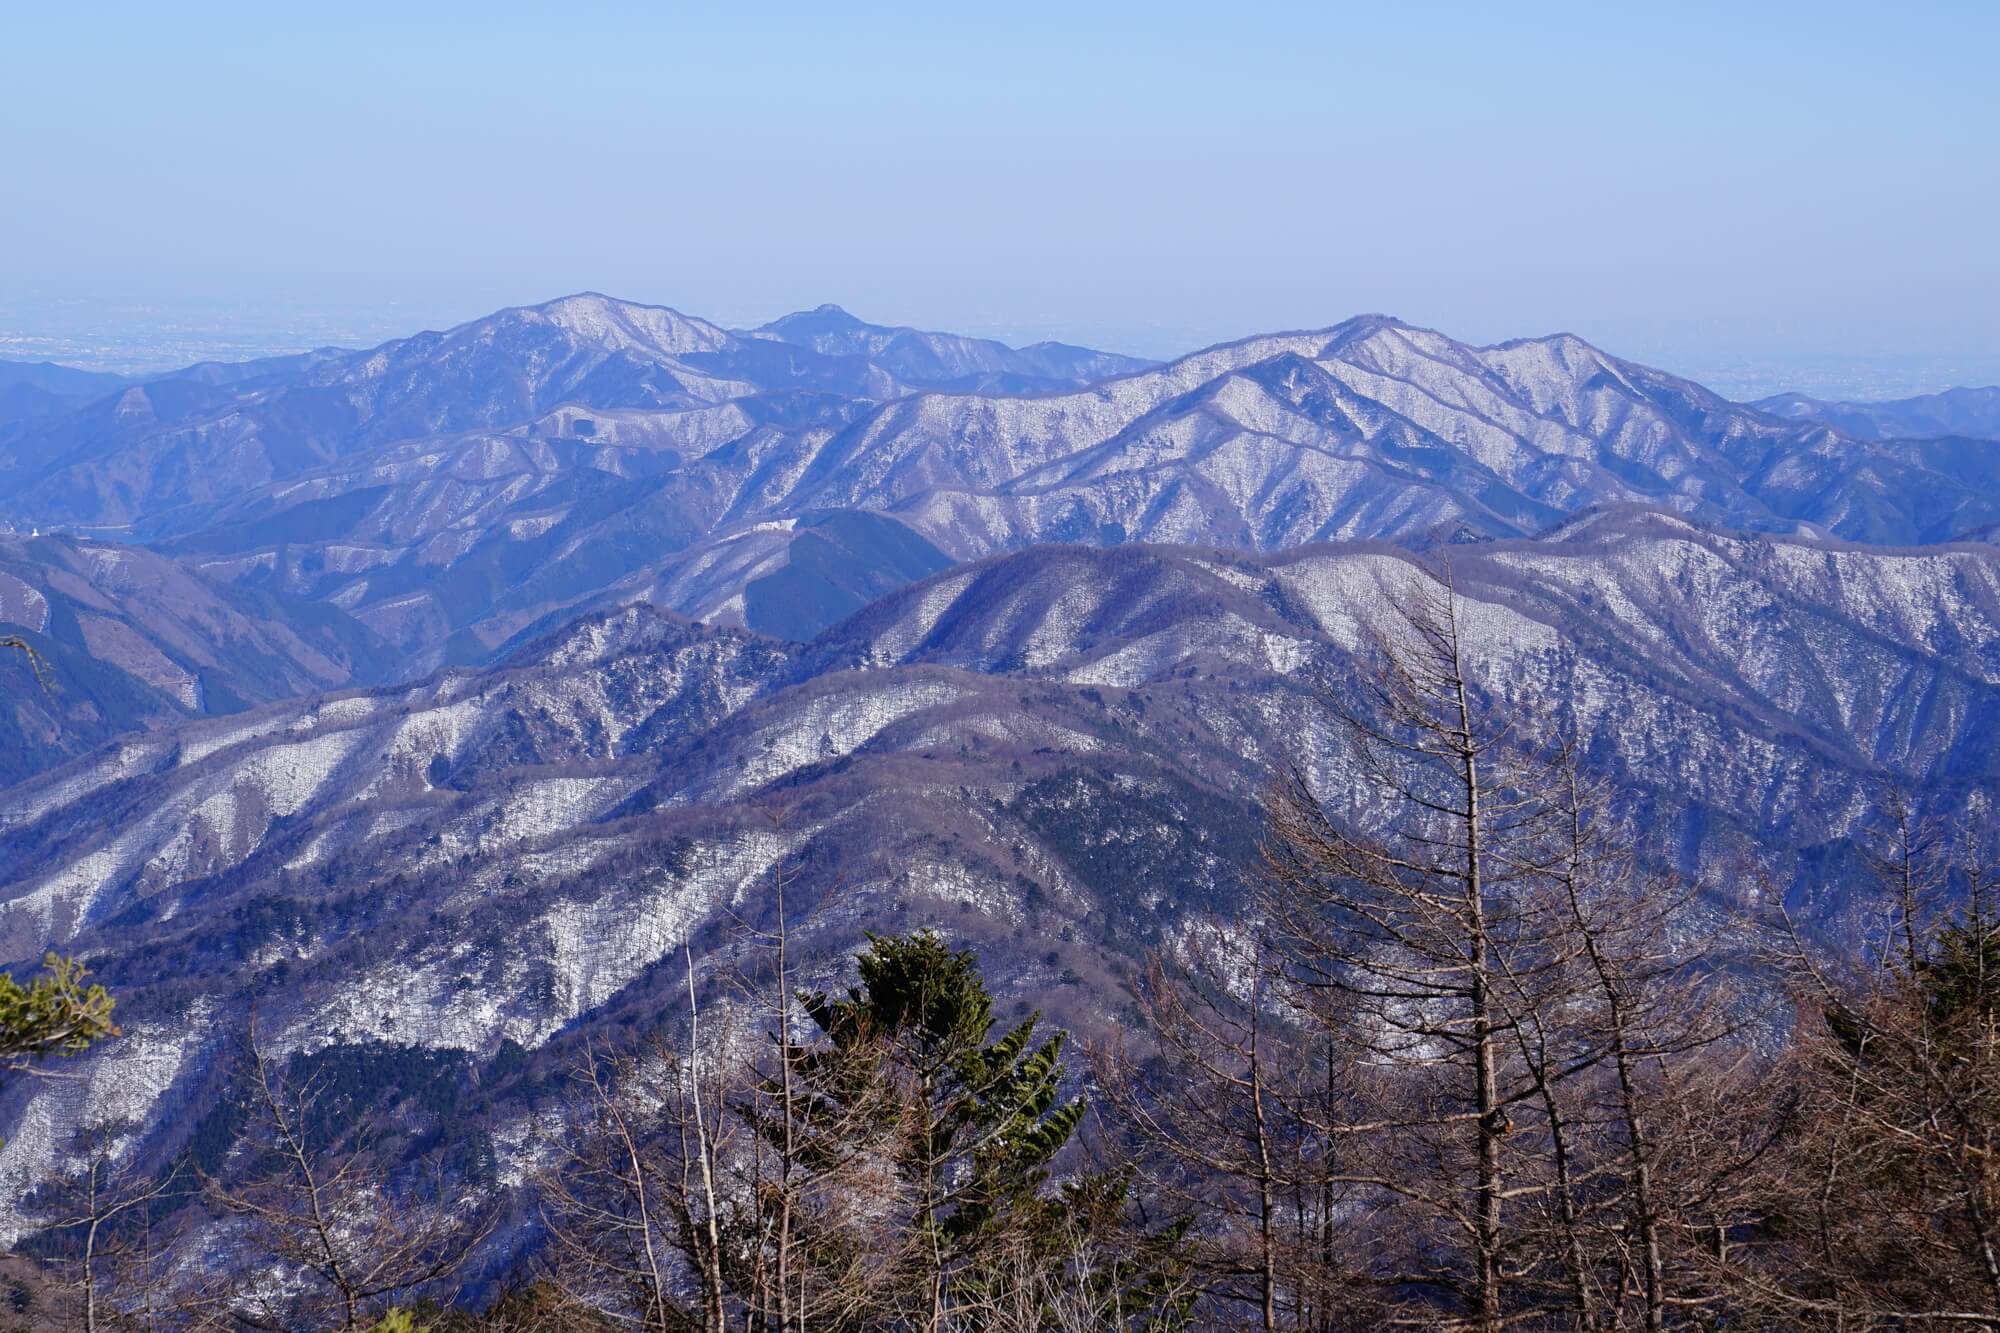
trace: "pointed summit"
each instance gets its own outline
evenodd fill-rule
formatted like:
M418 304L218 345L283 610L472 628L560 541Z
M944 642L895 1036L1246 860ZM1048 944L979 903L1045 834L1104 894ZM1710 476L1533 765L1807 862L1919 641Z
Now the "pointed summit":
M837 337L859 333L885 334L892 331L868 324L835 303L824 303L809 311L793 312L758 327L753 332L791 342L807 343L816 338Z

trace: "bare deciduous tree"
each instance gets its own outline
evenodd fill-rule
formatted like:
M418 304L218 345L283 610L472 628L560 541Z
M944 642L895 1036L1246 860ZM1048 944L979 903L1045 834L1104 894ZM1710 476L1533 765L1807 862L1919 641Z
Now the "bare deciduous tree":
M1344 1095L1327 1103L1328 1184L1348 1192L1347 1210L1365 1209L1379 1244L1345 1283L1433 1326L1491 1330L1522 1325L1665 1327L1671 1311L1699 1308L1710 1292L1677 1260L1681 1200L1707 1190L1694 1179L1663 1185L1654 1121L1675 1121L1676 1087L1731 1036L1734 1004L1700 944L1698 894L1669 875L1647 872L1617 830L1605 791L1588 781L1560 739L1497 704L1472 678L1462 601L1448 575L1410 590L1359 683L1326 697L1344 726L1352 785L1330 803L1295 771L1267 802L1267 886L1261 905L1288 999L1325 1044Z
M1154 956L1136 993L1137 1033L1092 1049L1096 1080L1113 1134L1128 1141L1156 1205L1199 1219L1197 1262L1214 1319L1229 1305L1249 1310L1257 1328L1331 1328L1338 1302L1359 1299L1342 1281L1356 1266L1348 1251L1369 1220L1366 1204L1339 1183L1339 1145L1326 1132L1343 1098L1342 1072L1319 1053L1280 993L1284 983L1263 958L1254 930L1213 919L1188 922L1173 952Z
M325 1122L319 1110L332 1091L320 1071L293 1078L259 1045L253 1026L246 1042L246 1096L252 1101L253 1132L226 1171L206 1178L207 1195L214 1208L240 1222L240 1244L263 1261L233 1296L231 1314L247 1327L275 1329L360 1328L399 1300L446 1284L490 1231L496 1215L447 1182L440 1168L427 1177L397 1172L378 1149L372 1120Z
M1383 1167L1345 1179L1399 1201L1402 1224L1429 1237L1409 1271L1381 1276L1457 1308L1480 1330L1499 1330L1506 1315L1510 1146L1518 1106L1538 1094L1534 1075L1508 1059L1516 1017L1501 1000L1504 986L1535 986L1550 965L1521 944L1538 937L1533 905L1514 892L1515 867L1497 854L1497 843L1524 835L1540 808L1515 787L1506 728L1486 716L1466 666L1460 598L1449 582L1415 585L1401 607L1401 625L1378 636L1373 667L1356 700L1334 699L1366 798L1389 807L1389 835L1376 838L1331 815L1301 776L1281 784L1269 805L1267 917L1302 994L1319 996L1342 1058L1381 1072L1367 1082L1382 1098L1347 1134L1395 1128L1396 1154L1376 1157Z
M1788 1059L1791 1087L1799 1100L1795 1126L1756 1183L1762 1223L1720 1266L1747 1306L1794 1326L1850 1330L1945 1324L2000 1327L2000 918L1993 913L1990 865L1967 849L1955 851L1893 799L1883 814L1891 846L1876 862L1892 929L1875 959L1857 959L1811 944L1795 930L1785 963L1800 985L1799 1017ZM1959 908L1947 912L1937 900L1946 884L1956 886Z
M92 1126L80 1135L75 1169L60 1170L39 1193L34 1210L51 1264L77 1293L80 1322L86 1333L108 1328L154 1330L164 1317L160 1250L154 1239L153 1214L166 1202L189 1192L180 1167L150 1174L141 1171L133 1160L118 1156L113 1126Z

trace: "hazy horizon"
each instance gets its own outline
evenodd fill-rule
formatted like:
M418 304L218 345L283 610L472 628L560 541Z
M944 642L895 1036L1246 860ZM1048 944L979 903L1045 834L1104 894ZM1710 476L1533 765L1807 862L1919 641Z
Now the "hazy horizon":
M0 302L0 359L61 364L125 375L144 375L173 370L201 361L235 361L325 347L362 348L479 318L502 306L460 312L424 311L394 301L363 307L298 307L98 306L76 301L37 309ZM1734 356L1700 343L1638 347L1593 337L1604 350L1696 380L1728 396L1746 400L1786 390L1861 401L1895 398L2000 381L2000 370L1972 355L1787 355L1779 345L1762 352L1750 346ZM1095 338L1058 327L985 322L970 318L935 325L942 331L993 338L1019 345L1050 339L1164 359L1219 342L1279 328L1243 329L1216 339L1190 330L1177 343L1166 328L1154 338ZM804 301L721 324L746 328L821 302ZM708 312L670 301L613 293L606 294L712 319ZM833 302L874 323L910 323L866 309ZM1580 330L1549 328L1521 331L1480 342ZM1367 311L1352 310L1312 322L1313 327L1328 326ZM566 293L551 293L547 297L506 303L530 306Z
M1648 14L1560 4L1522 13L1450 5L1410 15L1286 6L1017 7L998 17L910 6L705 13L574 5L556 23L531 6L376 7L329 16L219 3L189 14L128 6L12 15L0 59L1 169L28 206L0 213L0 245L19 260L0 294L0 355L130 370L324 344L365 344L588 288L741 326L831 301L871 320L1030 342L1049 337L1157 357L1274 328L1316 327L1377 310L1478 343L1568 329L1611 351L1748 395L1781 387L1864 398L2000 380L2000 262L1987 234L2000 207L2000 101L1983 62L2000 37L2000 9L1964 2L1902 8L1781 3L1747 14L1701 4Z

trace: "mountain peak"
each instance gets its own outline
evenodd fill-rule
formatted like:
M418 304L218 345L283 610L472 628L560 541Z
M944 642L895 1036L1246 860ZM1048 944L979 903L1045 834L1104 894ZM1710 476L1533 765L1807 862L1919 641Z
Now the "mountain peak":
M849 334L861 331L878 331L877 327L857 317L837 304L824 303L809 311L798 311L780 317L758 327L754 332L792 338Z
M1327 341L1323 354L1332 355L1340 349L1354 346L1386 333L1410 332L1416 327L1394 316L1376 312L1354 315L1322 331Z
M500 312L500 316L536 316L578 338L603 345L608 351L634 350L671 354L720 350L730 344L731 337L717 326L667 307L626 301L586 290L537 305Z
M640 601L579 617L502 653L498 660L505 666L568 669L606 661L615 656L692 639L710 632L702 625L678 613Z
M1401 318L1381 312L1363 312L1350 317L1334 326L1335 330L1376 331L1391 329L1406 329L1414 327Z

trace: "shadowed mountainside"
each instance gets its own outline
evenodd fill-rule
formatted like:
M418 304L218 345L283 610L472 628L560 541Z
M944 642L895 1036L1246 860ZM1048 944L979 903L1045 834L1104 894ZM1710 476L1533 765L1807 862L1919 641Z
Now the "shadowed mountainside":
M1867 402L1825 401L1797 393L1778 394L1751 404L1759 410L1787 420L1820 422L1859 440L1880 440L1901 437L1922 438L1951 436L1984 441L2000 441L2000 385L1980 388L1961 387L1903 399Z
M585 619L485 670L452 670L419 684L315 696L126 740L0 795L0 941L11 958L59 944L97 958L134 1035L86 1058L81 1083L10 1087L0 1103L0 1176L14 1189L85 1106L119 1088L151 1154L174 1150L237 1032L252 997L277 1050L388 1041L507 1061L475 1130L503 1161L525 1109L506 1089L559 1065L571 1044L671 1002L668 958L689 938L701 954L724 948L728 922L768 910L763 880L781 860L797 868L797 902L822 906L804 955L835 959L861 929L936 923L977 947L1010 998L1032 996L1083 1032L1096 1029L1136 946L1170 938L1189 909L1239 907L1254 854L1254 799L1276 765L1296 762L1322 791L1351 780L1335 725L1307 682L1342 688L1369 627L1393 626L1392 603L1428 574L1408 552L1362 544L1257 556L1188 547L1042 548L950 570L892 594L804 646L634 607ZM1837 921L1856 865L1851 840L1884 773L1906 774L1927 811L1950 813L1998 776L1989 738L2000 707L2000 551L1977 545L1904 550L1706 531L1655 513L1596 514L1541 542L1499 541L1452 552L1475 675L1490 696L1575 733L1657 855L1724 881L1743 856L1767 865L1810 921Z
M11 782L96 747L114 736L348 685L381 682L394 676L390 646L337 608L276 592L218 583L148 549L52 536L0 537L0 624L35 648L45 669L37 675L20 654L7 654L0 673L0 784Z
M739 333L673 311L583 294L356 352L323 351L234 367L202 367L124 389L74 411L0 427L0 479L16 522L110 527L152 543L208 577L334 605L392 644L411 673L484 660L497 648L586 611L642 600L709 621L806 638L887 587L950 562L1051 542L1193 542L1268 552L1329 540L1529 537L1598 507L1639 504L1713 523L1893 544L1954 540L2000 521L2000 454L1967 440L1860 440L1814 422L1786 422L1561 335L1476 348L1381 316L1219 345L1160 365L1048 343L1028 348L868 324L828 307Z

